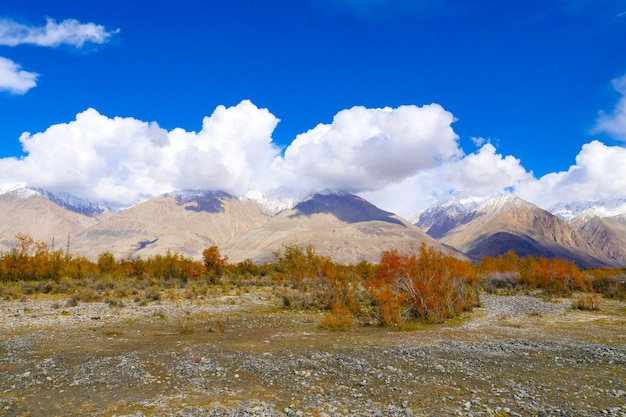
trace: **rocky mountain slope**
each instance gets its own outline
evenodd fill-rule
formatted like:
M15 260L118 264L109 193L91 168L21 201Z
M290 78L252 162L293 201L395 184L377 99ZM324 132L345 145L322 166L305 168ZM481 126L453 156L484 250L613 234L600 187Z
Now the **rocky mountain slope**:
M84 230L75 237L72 242L73 252L92 258L98 254L109 251L119 258L134 256L146 257L165 253L168 249L199 260L204 249L214 245L221 245L236 236L259 227L270 219L270 215L264 211L262 207L250 200L242 200L222 192L199 190L165 194L132 207Z
M570 259L585 267L593 267L609 265L617 267L620 263L582 237L579 232L564 220L537 206L511 195L502 195L483 201L474 200L472 204L460 206L466 210L459 210L459 204L452 202L431 208L422 213L417 224L426 228L429 235L438 237L440 241L456 248L474 258L479 259L485 256L496 256L513 249L520 257L529 255ZM453 216L445 216L448 207L454 207Z
M407 251L417 249L422 242L443 250L450 250L401 217L379 209L360 197L345 193L328 193L315 195L297 204L293 209L282 211L265 224L258 228L234 238L220 248L234 262L249 259L259 262L271 260L275 251L279 251L286 245L313 246L318 254L332 257L335 261L343 263L357 263L363 260L374 262L379 261L382 251L392 249Z
M564 218L593 246L601 250L618 263L618 266L626 266L626 200L622 199L604 201L578 202L565 205L561 204L551 209L554 213Z
M44 242L51 247L56 244L58 248L65 248L68 235L73 236L109 217L112 213L105 208L77 198L65 199L60 196L55 199L49 198L52 194L41 190L26 188L17 184L11 187L5 186L0 189L0 213L2 213L2 222L0 222L0 250L10 250L14 245L16 233L26 234L38 241Z
M0 211L4 219L0 226L0 250L10 250L18 233L24 233L57 249L64 249L69 235L71 252L91 259L108 250L118 258L164 254L168 249L199 260L205 248L215 245L234 262L250 259L260 262L271 260L273 253L288 245L313 246L320 254L332 256L338 262L354 263L362 260L377 261L382 251L393 248L403 251L415 250L423 242L443 250L460 251L475 259L512 250L521 255L569 258L582 266L626 266L626 201L572 203L556 206L551 213L511 195L488 199L472 198L457 198L432 206L420 213L415 225L394 214L383 211L361 198L347 193L322 192L297 202L273 196L252 193L239 199L219 191L195 190L169 193L117 212L106 207L66 194L25 187L21 184L0 184Z

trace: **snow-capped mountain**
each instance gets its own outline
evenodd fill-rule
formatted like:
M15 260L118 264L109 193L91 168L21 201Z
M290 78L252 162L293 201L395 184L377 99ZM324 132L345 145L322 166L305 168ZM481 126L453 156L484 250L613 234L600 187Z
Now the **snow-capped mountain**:
M568 221L576 219L588 219L594 217L602 218L626 215L626 199L613 199L604 201L578 201L566 203L560 203L550 208L550 212Z
M626 262L626 200L562 204L554 208L555 215L510 194L479 198L456 195L449 200L430 206L416 217L418 227L396 215L379 209L364 199L348 193L329 190L303 195L284 189L262 192L253 190L238 198L221 191L203 190L175 191L151 198L128 208L117 210L64 193L28 187L24 184L0 184L0 212L4 219L0 226L0 250L11 248L17 233L26 233L38 241L49 242L71 236L73 253L95 258L104 251L112 251L117 257L154 255L171 250L197 259L206 247L217 244L232 261L248 259L265 260L286 244L313 245L317 250L342 262L376 261L383 249L411 250L423 242L444 250L457 250L475 259L514 250L521 256L531 255L571 259L584 266L623 266Z
M427 233L477 259L487 256L496 256L512 250L521 256L533 256L556 257L570 259L583 266L617 265L617 261L611 258L600 249L595 247L582 237L580 233L564 220L537 206L511 194L503 194L484 200L474 199L474 207L463 212L459 211L457 202L432 207L424 213L431 213L431 217L421 216L418 225L428 225ZM448 207L452 210L452 215L446 215Z
M104 204L93 202L65 192L52 192L40 188L28 187L22 183L10 183L6 184L0 184L0 195L11 194L21 198L28 198L38 195L43 197L60 206L77 213L92 216L101 214L107 211L112 211L114 210Z
M487 198L464 198L454 194L450 199L441 203L435 203L415 215L412 222L425 231L431 236L435 238L440 238L453 228L460 224L465 220L468 220L467 215L481 205Z
M600 249L621 266L626 265L626 199L612 199L604 201L596 201L574 202L554 206L551 210L556 215L565 219L589 242L595 247Z
M16 234L20 233L29 235L36 240L52 245L55 236L62 239L69 235L74 235L102 220L112 213L99 205L88 202L65 193L52 193L26 187L22 184L5 184L0 187L0 211L3 220L0 224L0 250L5 250L11 248Z
M254 201L262 207L267 212L273 214L277 213L283 210L287 210L293 208L297 202L303 198L294 197L294 193L283 189L279 189L275 190L263 192L259 190L250 190L240 198Z
M63 192L51 192L38 188L32 188L31 190L37 193L62 207L64 207L72 211L89 216L101 214L107 211L115 211L105 204L97 203L77 197L71 194Z

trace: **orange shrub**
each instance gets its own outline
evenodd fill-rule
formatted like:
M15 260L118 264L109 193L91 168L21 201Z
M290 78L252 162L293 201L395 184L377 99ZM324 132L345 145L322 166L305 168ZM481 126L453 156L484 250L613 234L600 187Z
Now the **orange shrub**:
M379 267L374 277L365 281L364 286L370 295L377 309L378 318L383 325L400 325L405 318L415 318L426 321L439 323L464 311L472 308L477 303L477 294L474 287L477 283L476 273L470 263L444 254L422 244L417 254L404 255L394 251L387 251L383 253Z
M518 280L519 283L526 286L531 289L543 289L547 294L562 295L570 294L575 290L588 291L593 288L586 282L580 269L571 261L553 258L554 259L527 257L520 261L520 272Z

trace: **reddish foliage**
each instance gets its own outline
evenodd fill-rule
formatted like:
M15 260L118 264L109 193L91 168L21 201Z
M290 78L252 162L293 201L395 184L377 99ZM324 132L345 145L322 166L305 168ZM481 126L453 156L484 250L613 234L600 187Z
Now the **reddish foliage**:
M383 253L377 272L374 277L365 281L364 286L371 296L377 308L379 319L383 325L400 325L404 318L416 318L431 322L441 322L473 307L477 300L474 287L477 283L475 271L469 263L437 251L423 244L420 248L418 254L405 255L395 251L387 251Z

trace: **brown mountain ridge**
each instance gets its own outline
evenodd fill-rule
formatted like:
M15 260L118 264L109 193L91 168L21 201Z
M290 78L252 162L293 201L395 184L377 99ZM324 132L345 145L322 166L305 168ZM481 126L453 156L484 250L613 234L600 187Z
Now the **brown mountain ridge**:
M521 256L529 255L570 259L583 267L622 266L626 263L626 220L622 218L581 220L579 224L571 224L532 204L511 195L499 196L490 200L441 205L425 211L416 225L392 213L387 212L352 194L340 192L325 192L310 196L289 209L274 213L252 199L238 198L219 191L198 190L167 193L118 212L108 210L82 202L54 198L53 194L25 188L0 194L0 212L4 216L0 230L0 250L11 249L17 233L24 233L49 244L56 238L58 248L65 248L65 238L71 235L71 252L94 260L106 250L118 258L155 256L170 250L198 260L205 248L216 244L232 263L250 258L256 262L271 261L274 253L287 245L313 246L319 254L332 257L337 262L354 263L364 260L376 263L384 250L414 251L423 243L448 252L478 260L487 255L494 256L513 250Z

